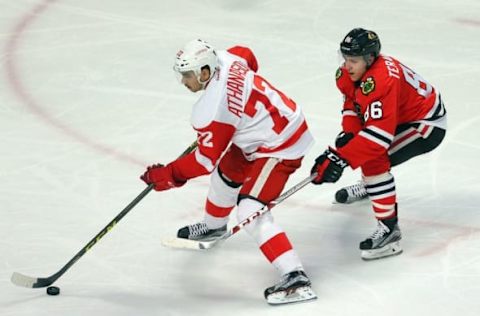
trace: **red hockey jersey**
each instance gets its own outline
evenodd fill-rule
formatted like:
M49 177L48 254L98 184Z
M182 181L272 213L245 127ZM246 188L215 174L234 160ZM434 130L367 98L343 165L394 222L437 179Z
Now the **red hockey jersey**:
M337 70L336 77L337 87L344 95L342 126L344 131L354 133L355 137L346 145L337 150L340 155L349 162L350 166L354 169L360 166L366 162L384 154L389 148L395 135L395 131L398 125L411 122L421 122L446 129L445 110L438 91L418 74L392 57L381 55L366 72L359 82L353 82L345 68L341 67Z

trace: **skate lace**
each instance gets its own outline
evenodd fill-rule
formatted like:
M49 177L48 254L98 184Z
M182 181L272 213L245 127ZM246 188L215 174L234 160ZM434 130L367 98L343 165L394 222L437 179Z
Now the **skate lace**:
M358 197L362 197L367 195L367 192L363 182L359 182L359 183L347 187L348 194L351 196Z
M290 274L286 274L281 277L280 281L275 287L276 289L285 288L285 289L288 288L295 283L299 282L303 282L308 283L308 279L306 276L299 274L295 276L293 276Z
M209 230L205 222L199 222L201 223L194 224L189 226L190 235L193 236L199 236L207 233Z
M389 233L390 231L386 225L385 225L380 221L378 221L377 228L375 232L369 237L373 240L375 240L384 237L384 235Z

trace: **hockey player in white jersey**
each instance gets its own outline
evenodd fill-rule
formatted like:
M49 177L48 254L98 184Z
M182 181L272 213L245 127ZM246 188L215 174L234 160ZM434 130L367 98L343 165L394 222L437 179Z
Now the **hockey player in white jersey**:
M237 46L224 50L216 50L203 40L193 40L177 53L174 69L183 85L193 92L204 91L192 108L191 123L198 136L198 146L195 151L166 165L159 164L148 168L141 178L148 184L154 184L154 189L160 191L182 186L190 179L211 173L211 182L205 206L204 219L198 223L180 228L176 237L194 240L209 240L217 238L226 232L230 213L237 205L237 220L241 221L260 209L279 196L291 174L300 167L302 159L313 143L313 139L300 106L256 73L258 68L257 60L249 48ZM256 241L261 251L279 272L281 279L279 283L266 289L264 295L270 305L310 300L316 298L301 262L283 229L274 222L270 211L250 223L244 228Z

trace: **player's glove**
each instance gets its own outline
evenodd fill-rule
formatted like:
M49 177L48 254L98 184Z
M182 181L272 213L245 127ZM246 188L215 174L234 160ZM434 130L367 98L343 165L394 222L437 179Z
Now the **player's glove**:
M175 187L179 187L185 184L186 180L175 179L173 172L172 163L165 166L162 164L154 164L156 165L149 166L144 174L139 178L149 185L154 183L154 190L158 191L162 191L170 189Z
M346 133L343 131L342 130L337 136L335 140L335 146L336 148L340 148L344 146L352 139L353 139L354 135L353 133Z
M317 176L311 182L315 184L320 184L326 182L334 183L338 181L342 174L344 168L348 167L348 162L339 156L333 149L329 147L324 153L317 157L313 166L311 170L311 174L317 173Z

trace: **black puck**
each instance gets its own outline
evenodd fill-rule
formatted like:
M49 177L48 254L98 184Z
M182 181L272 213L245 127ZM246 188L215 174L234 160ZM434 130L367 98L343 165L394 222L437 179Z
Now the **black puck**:
M48 295L59 295L60 293L60 288L55 286L52 286L48 287L46 291Z
M348 198L348 193L345 189L341 189L337 191L335 195L335 199L338 203L342 203L343 204L347 202Z

